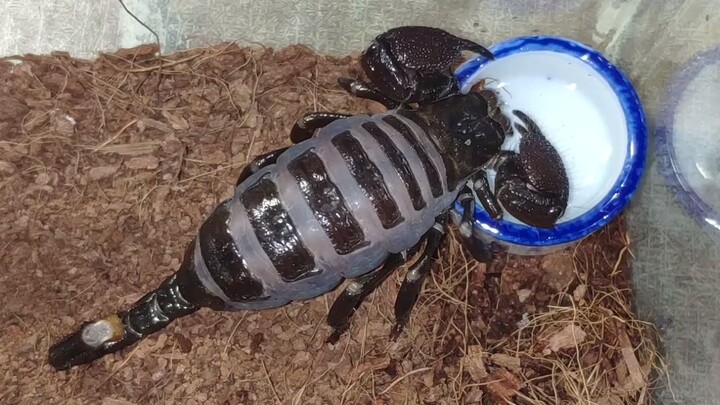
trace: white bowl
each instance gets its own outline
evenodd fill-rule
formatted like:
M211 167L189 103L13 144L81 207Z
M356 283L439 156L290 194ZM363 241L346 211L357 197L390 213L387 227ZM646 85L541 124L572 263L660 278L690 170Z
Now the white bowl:
M647 129L643 108L634 88L623 73L598 52L580 43L564 38L542 36L517 38L496 45L490 49L497 58L493 61L481 58L468 61L455 72L465 93L481 79L485 79L485 87L497 90L506 113L512 117L512 110L521 110L533 119L560 154L566 166L570 184L569 206L554 229L540 229L526 225L506 213L502 221L494 221L480 205L476 204L476 236L503 245L515 254L542 254L568 246L605 226L623 210L636 190L645 167L647 142ZM503 149L517 150L518 138L508 137ZM489 173L489 180L493 185L494 173ZM458 214L463 212L459 204L455 208Z

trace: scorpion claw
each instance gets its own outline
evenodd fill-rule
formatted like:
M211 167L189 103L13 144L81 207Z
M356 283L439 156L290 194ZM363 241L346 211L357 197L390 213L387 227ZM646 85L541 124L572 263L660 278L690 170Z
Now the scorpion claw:
M478 54L488 59L493 60L496 58L491 51L480 45L471 41L465 40L466 39L461 39L462 46L461 49L470 52Z
M521 136L519 153L504 153L500 159L495 182L496 198L510 214L525 223L540 228L552 228L564 213L568 203L569 183L563 162L557 151L543 135L537 124L524 113L516 110L512 112L522 121L524 125L515 124L515 128Z
M540 129L534 121L528 116L523 112L518 110L513 110L513 114L519 118L523 122L523 126L515 123L514 128L523 136L533 136L533 135L542 137L542 133Z
M437 28L421 26L404 26L391 29L377 36L363 53L360 62L372 86L353 84L347 79L340 83L341 87L355 95L376 100L382 95L391 102L400 103L430 103L459 93L459 83L450 69L463 58L463 51L474 53L489 59L494 59L492 52L475 42L459 37Z

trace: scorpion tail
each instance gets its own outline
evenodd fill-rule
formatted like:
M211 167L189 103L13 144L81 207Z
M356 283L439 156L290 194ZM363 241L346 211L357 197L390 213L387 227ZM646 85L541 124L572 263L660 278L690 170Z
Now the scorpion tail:
M199 282L195 276L192 243L188 248L179 271L164 280L157 289L145 295L126 310L97 321L84 323L77 331L54 344L49 351L48 362L57 370L65 370L78 365L89 363L106 355L123 349L166 327L174 320L193 313L205 306L210 297L198 287Z

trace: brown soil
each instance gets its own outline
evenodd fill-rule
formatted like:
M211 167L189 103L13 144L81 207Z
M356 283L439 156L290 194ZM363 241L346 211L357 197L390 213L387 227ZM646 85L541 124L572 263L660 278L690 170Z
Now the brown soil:
M157 58L153 45L102 55L95 61L76 60L64 54L16 58L0 63L0 188L7 201L0 209L0 325L1 403L174 404L416 404L497 403L592 403L603 404L648 403L656 358L654 329L636 320L629 309L629 243L621 218L574 249L544 257L504 257L489 268L469 260L453 236L425 289L408 328L396 343L388 342L394 298L405 272L399 271L356 313L351 331L334 347L322 343L329 331L323 320L335 294L276 310L254 313L220 313L204 310L122 352L67 372L55 372L46 363L48 346L81 323L114 312L134 301L177 268L184 248L212 208L231 193L236 176L251 156L289 144L288 133L295 120L307 111L380 112L381 106L346 95L335 84L339 75L358 75L355 57L324 58L299 45L279 50L222 45Z

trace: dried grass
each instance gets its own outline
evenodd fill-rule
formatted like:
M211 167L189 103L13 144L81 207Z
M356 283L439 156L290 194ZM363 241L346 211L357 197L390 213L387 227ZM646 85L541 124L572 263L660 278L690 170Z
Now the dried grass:
M631 294L628 288L630 272L626 256L630 252L630 241L622 220L618 220L607 228L577 245L572 253L573 279L566 289L551 296L546 305L539 304L536 312L530 316L526 312L513 332L494 341L468 333L468 320L470 309L467 300L461 301L452 293L464 288L466 298L468 271L474 264L466 258L457 242L451 247L442 272L425 293L425 304L435 306L440 301L455 308L441 335L433 332L436 347L447 340L453 329L462 345L459 371L453 378L456 403L462 403L472 389L479 387L495 401L514 404L585 404L589 405L646 404L653 403L652 393L667 376L667 369L660 351L658 332L653 324L639 320L631 309ZM524 271L535 263L516 258L512 267L504 267L500 284L511 283L510 294L519 294L518 279L522 280ZM498 378L497 370L510 373L510 378ZM616 261L607 260L608 253L617 255ZM425 329L413 328L415 334L427 333ZM604 245L609 239L614 242L611 249ZM538 260L548 262L552 255ZM470 382L463 378L466 372Z

